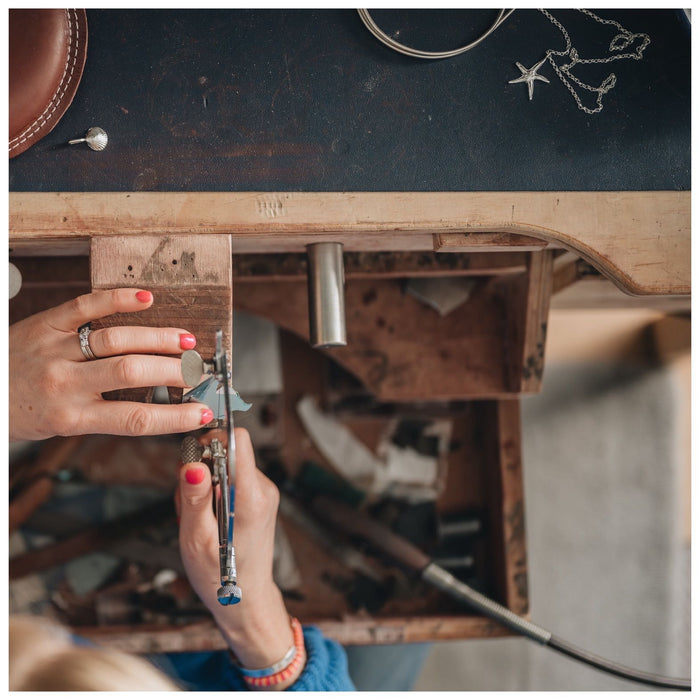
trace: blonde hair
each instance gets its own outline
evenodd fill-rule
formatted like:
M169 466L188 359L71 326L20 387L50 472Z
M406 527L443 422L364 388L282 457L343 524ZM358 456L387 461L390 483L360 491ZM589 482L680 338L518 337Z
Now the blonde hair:
M9 691L166 691L181 690L170 679L144 660L118 651L96 647L74 646L68 631L52 622L29 617L12 617L9 622Z

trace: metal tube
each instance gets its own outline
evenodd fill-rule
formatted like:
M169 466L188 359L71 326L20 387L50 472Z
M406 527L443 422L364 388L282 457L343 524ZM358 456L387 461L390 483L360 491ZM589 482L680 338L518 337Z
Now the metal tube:
M344 298L344 281L343 248L342 243L329 242L311 244L307 246L308 267L308 289L310 340L312 347L346 346L347 345Z
M504 606L490 599L456 578L436 564L432 562L420 572L423 579L445 592L454 598L463 602L487 616L497 621L515 631L543 644L547 644L552 636L550 632L520 616Z

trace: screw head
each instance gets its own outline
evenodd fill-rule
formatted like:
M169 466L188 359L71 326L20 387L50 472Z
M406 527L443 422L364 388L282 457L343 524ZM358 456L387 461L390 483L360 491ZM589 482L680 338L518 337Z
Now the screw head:
M101 127L90 127L85 136L85 141L90 148L95 151L101 151L106 148L108 141L107 133Z

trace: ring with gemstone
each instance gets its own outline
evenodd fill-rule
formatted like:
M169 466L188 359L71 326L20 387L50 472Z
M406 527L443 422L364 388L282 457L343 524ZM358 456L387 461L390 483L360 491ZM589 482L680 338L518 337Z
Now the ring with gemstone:
M89 323L82 326L78 329L80 348L84 356L88 360L93 360L98 359L92 350L89 341L89 336L91 332L90 325Z

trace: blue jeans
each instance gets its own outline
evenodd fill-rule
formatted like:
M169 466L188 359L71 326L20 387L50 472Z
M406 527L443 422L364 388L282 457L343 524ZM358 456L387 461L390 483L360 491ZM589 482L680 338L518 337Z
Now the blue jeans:
M428 643L413 643L409 644L345 646L348 659L349 674L358 691L407 691L412 690L432 644Z

